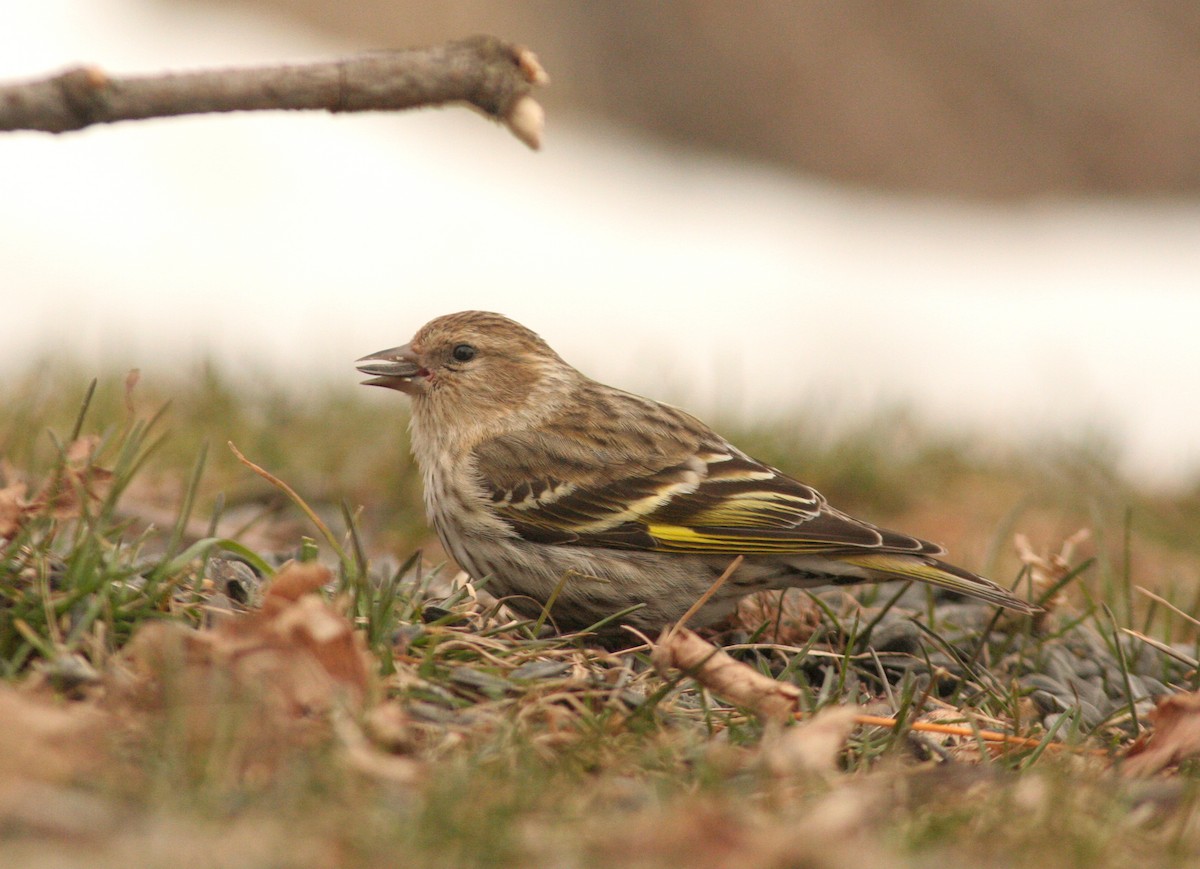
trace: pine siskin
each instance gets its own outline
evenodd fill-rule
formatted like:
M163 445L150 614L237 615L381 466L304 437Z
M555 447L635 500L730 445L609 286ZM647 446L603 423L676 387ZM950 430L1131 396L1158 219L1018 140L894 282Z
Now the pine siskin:
M448 553L475 579L489 578L488 588L524 616L537 617L551 600L550 618L560 630L581 630L629 607L639 607L621 620L646 632L678 619L740 553L745 560L694 619L708 624L730 613L739 597L759 590L914 579L1026 613L1038 609L982 577L938 560L945 550L935 544L870 525L832 508L817 491L746 455L697 419L676 408L600 384L567 365L536 333L498 314L470 311L439 317L421 328L409 344L364 357L357 369L373 377L364 384L398 389L412 397L411 447L422 472L427 513Z

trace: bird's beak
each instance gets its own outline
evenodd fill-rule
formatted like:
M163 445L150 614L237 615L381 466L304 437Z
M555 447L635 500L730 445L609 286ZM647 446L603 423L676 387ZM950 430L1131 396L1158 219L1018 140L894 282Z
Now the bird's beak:
M372 375L370 379L363 381L363 385L372 385L385 387L413 394L423 390L430 372L422 366L410 345L406 345L378 352L359 359L356 364L358 371L368 375Z

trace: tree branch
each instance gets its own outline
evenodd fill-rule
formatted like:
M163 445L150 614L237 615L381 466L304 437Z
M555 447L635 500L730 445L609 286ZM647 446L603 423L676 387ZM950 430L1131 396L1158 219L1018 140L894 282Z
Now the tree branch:
M529 92L550 80L531 51L489 36L478 36L429 48L375 53L337 61L274 67L246 68L115 78L96 67L78 67L46 79L0 85L0 131L35 130L57 133L78 130L99 123L213 112L322 109L332 112L396 110L464 102L503 123L522 141L535 150L540 144L545 113Z

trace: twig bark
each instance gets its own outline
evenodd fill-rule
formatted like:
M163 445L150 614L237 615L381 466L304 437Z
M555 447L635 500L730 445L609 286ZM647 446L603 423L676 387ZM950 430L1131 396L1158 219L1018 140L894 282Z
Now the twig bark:
M530 95L534 86L548 84L548 77L531 51L490 36L478 36L429 48L374 53L341 60L300 65L216 70L116 78L93 66L79 67L45 79L0 85L0 131L35 130L58 133L82 129L93 124L212 112L321 109L333 112L396 110L463 102L503 123L530 148L539 148L544 116L541 106Z

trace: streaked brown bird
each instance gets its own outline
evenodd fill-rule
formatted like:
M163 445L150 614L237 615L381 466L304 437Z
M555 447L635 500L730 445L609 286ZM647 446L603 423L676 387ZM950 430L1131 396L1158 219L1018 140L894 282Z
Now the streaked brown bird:
M462 568L525 617L537 617L551 600L550 618L560 630L582 630L626 608L637 607L620 621L649 632L678 619L714 582L738 554L746 559L693 620L709 624L730 612L740 596L761 590L916 579L1028 614L1038 609L984 578L939 560L941 546L862 522L830 506L819 492L742 452L695 417L673 407L598 383L566 363L536 333L498 314L470 311L440 317L423 326L408 344L364 357L357 364L369 384L400 390L412 398L411 447L423 475L426 511L443 545Z

